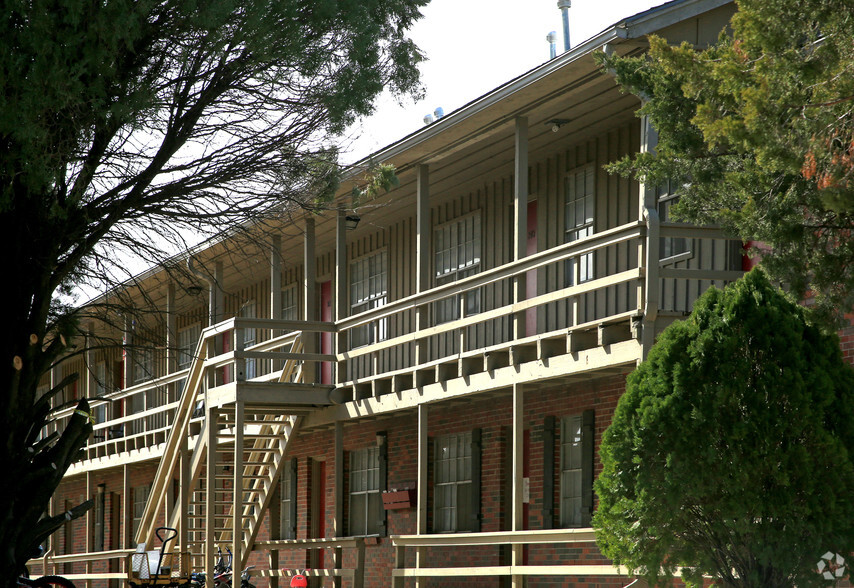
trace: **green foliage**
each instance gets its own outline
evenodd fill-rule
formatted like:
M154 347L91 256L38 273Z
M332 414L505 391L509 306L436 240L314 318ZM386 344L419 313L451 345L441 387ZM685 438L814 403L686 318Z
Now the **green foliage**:
M99 292L111 291L109 317L143 311L127 305L115 283L129 276L128 256L150 265L164 261L164 245L183 251L187 234L196 238L258 227L273 212L329 201L340 180L336 151L328 145L352 120L372 112L374 98L386 88L398 95L419 95L418 64L423 56L406 34L428 0L9 0L4 3L0 31L0 229L8 283L4 293L5 322L0 347L5 369L0 385L0 469L6 476L0 537L0 585L12 585L22 562L55 526L37 524L60 477L77 458L86 433L64 435L33 447L30 433L41 430L47 416L35 403L39 381L57 359L75 351L64 343L80 330L79 315L96 311L76 308L65 298L79 283ZM46 468L37 466L42 455L58 456Z
M646 361L632 374L601 445L603 471L595 486L600 501L594 519L599 545L607 556L661 586L679 569L690 585L702 586L702 575L712 575L720 585L759 588L827 585L816 571L816 563L825 551L849 554L854 546L854 469L851 452L854 447L854 373L842 359L837 338L805 323L803 309L792 303L756 269L722 291L713 288L699 298L689 319L675 323L663 332Z
M732 35L722 35L716 45L703 51L686 44L671 47L661 38L652 38L648 57L602 59L623 87L647 100L640 112L649 116L661 135L656 154L645 154L616 163L611 169L655 184L669 178L683 184L681 201L674 211L682 220L719 224L746 241L763 241L763 263L769 274L788 283L798 297L811 290L817 295L816 309L827 315L854 307L854 241L849 237L854 223L854 24L848 0L741 0L732 22Z
M396 174L395 165L382 163L380 164L371 164L363 177L361 182L353 186L351 193L354 207L369 201L375 198L381 193L387 193L399 185L399 179Z

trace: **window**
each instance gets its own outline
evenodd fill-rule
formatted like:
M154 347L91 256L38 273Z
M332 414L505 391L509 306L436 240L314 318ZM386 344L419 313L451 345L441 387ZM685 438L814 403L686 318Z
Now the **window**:
M481 255L481 217L479 211L444 224L434 230L435 256L435 274L437 287L475 274L480 271ZM436 305L436 319L438 323L445 322L461 318L461 309L466 316L480 312L480 292L475 290L462 295L443 300Z
M595 168L591 165L578 171L572 172L565 177L565 242L572 242L593 235L594 231ZM592 252L566 261L566 284L570 286L576 284L576 271L578 283L593 279L594 275L594 257Z
M369 447L350 452L349 535L358 536L382 534L384 513L380 491L380 447Z
M177 362L177 367L179 371L189 368L194 358L200 336L201 330L200 323L196 323L178 331L177 341L178 345Z
M387 301L387 260L385 250L353 261L350 265L350 288L351 314L356 314L385 305ZM351 330L351 347L358 347L384 340L387 336L388 319L385 318Z
M253 346L257 343L257 330L253 328L246 328L243 333L244 341L243 339L244 349ZM246 318L256 318L256 305L254 301L249 301L243 305L240 311L240 316ZM246 379L254 379L257 375L257 360L253 358L246 360Z
M661 186L656 189L656 193L658 201L658 205L659 221L664 222L671 220L671 209L678 201L679 195L675 193L675 186L668 180ZM658 257L662 260L679 261L669 259L684 254L689 253L688 239L681 237L660 237L659 244L660 248Z
M592 513L593 427L593 411L589 410L580 415L567 416L561 420L560 441L560 522L562 527L574 527L589 526Z
M105 484L100 484L97 488L97 492L94 498L93 514L92 541L93 551L104 551L105 529Z
M92 374L94 381L94 397L103 397L106 393L107 389L106 380L106 362L99 362L93 367ZM96 425L107 421L107 403L103 403L94 407L93 411Z
M280 479L280 495L281 499L280 510L280 531L282 539L296 539L297 493L297 462L296 458L292 458L285 466L282 471Z
M137 349L134 353L135 362L133 368L133 372L134 384L138 384L143 382L152 378L154 374L154 351L150 348L145 349Z
M132 497L133 501L132 508L132 535L135 537L137 533L150 491L150 485L144 485L142 486L134 487L132 490Z
M478 531L477 525L480 496L479 478L480 470L480 429L468 432L441 436L435 439L434 498L434 532Z
M282 290L281 295L281 318L284 320L299 320L299 312L297 290L296 286L291 286Z

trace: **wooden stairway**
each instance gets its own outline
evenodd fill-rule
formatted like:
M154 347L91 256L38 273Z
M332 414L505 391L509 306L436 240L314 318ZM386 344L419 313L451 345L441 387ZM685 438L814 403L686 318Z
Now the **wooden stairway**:
M247 405L239 401L214 407L206 406L201 429L190 424L204 388L206 368L222 366L222 359L213 353L215 337L227 332L232 320L207 329L202 333L178 408L135 540L154 548L155 529L168 519L167 526L179 529L179 543L168 548L194 553L194 569L212 570L217 549L233 551L233 568L238 571L244 566L274 492L290 439L297 434L301 418L282 407ZM302 338L298 332L290 336L289 356L275 382L285 384L303 382L302 362L292 357L303 352ZM162 508L168 501L168 489L174 482L176 471L180 480L179 501L166 518ZM192 451L188 448L192 439L194 443ZM234 348L243 350L238 341Z

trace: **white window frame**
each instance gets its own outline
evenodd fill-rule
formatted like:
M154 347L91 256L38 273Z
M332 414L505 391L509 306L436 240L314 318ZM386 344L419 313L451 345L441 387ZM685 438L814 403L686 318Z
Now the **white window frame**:
M351 315L359 314L368 310L384 306L388 300L388 255L384 248L352 260L349 265ZM388 318L385 318L351 329L350 333L352 349L385 340L388 334Z
M154 350L150 347L140 347L133 351L134 362L133 369L133 384L136 385L154 379L155 375L155 363Z
M659 257L661 265L669 265L684 261L693 257L693 241L683 237L659 237ZM673 185L669 180L656 189L657 197L657 209L660 222L668 222L671 216L670 210L678 201L680 195L673 189Z
M280 498L280 533L282 539L296 539L296 536L292 536L291 530L294 522L290 520L291 514L291 502L293 498L292 485L296 482L293 478L293 471L288 462L286 462L281 470L279 486Z
M243 304L240 310L240 316L243 318L257 318L257 307L254 300L250 300ZM253 379L258 376L258 363L256 358L245 359L245 373L247 381ZM248 348L257 344L257 329L253 328L248 328L243 330L243 342L244 348Z
M177 338L178 345L177 362L177 367L178 371L187 369L191 366L201 333L201 322L195 322L179 330Z
M482 260L482 226L481 211L477 210L436 226L433 233L434 255L434 271L435 285L439 286L456 281L480 272ZM437 324L469 316L481 312L481 299L479 290L473 290L466 293L450 297L436 303L435 310Z
M380 490L380 448L376 446L370 446L350 452L349 489L349 506L348 529L350 536L370 536L382 534L381 524L383 507Z
M296 285L291 285L281 289L281 320L299 320L299 305L298 290Z
M132 532L132 536L136 536L137 531L143 515L144 511L150 493L151 485L140 485L132 488Z
M581 414L565 416L561 419L560 444L560 524L561 528L574 527L580 527L582 523L582 505L583 485L582 481L583 473L582 431L583 421Z
M595 231L596 169L593 163L568 172L564 177L564 229L565 235L564 242L573 242L593 235ZM578 273L578 284L594 279L595 275L595 254L591 252L567 260L565 265L566 271L565 282L567 286L575 285L575 273L577 267Z
M472 481L472 432L468 431L463 433L440 435L434 439L434 513L433 522L434 532L457 532L470 531Z

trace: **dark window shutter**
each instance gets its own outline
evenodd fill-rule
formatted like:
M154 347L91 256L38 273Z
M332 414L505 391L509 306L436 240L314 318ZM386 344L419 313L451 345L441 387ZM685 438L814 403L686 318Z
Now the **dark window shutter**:
M554 493L555 489L554 485L555 475L555 432L556 420L554 416L546 416L544 420L543 439L543 490L542 507L543 529L552 529L554 526Z
M591 525L593 510L594 442L595 444L594 410L590 409L582 412L582 488L581 523L583 527L588 527Z
M471 514L470 532L480 532L482 515L481 510L481 464L482 442L482 429L477 428L472 430L471 439L471 473L472 477L471 486L471 506L470 510Z
M378 445L379 475L378 485L379 493L377 497L379 504L378 510L380 517L378 530L380 536L387 536L388 531L387 526L387 513L382 504L382 493L388 489L388 440L386 432L382 432L377 434L383 438L383 442Z
M297 515L298 479L297 475L298 469L298 462L297 458L292 458L288 466L291 470L291 483L288 489L290 502L289 500L289 529L287 529L288 537L297 539Z

